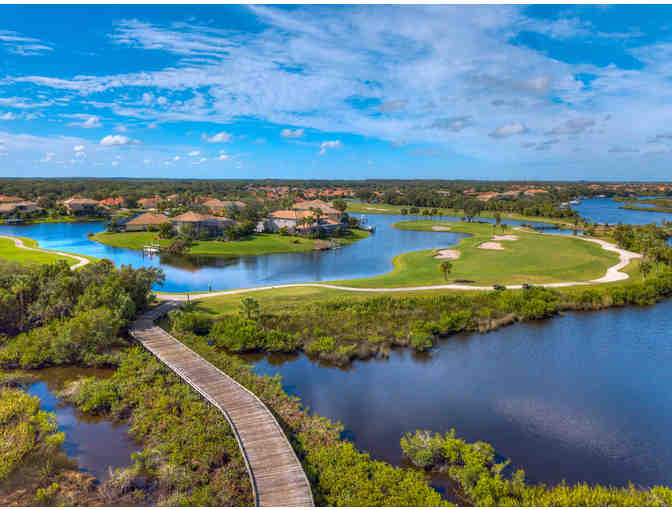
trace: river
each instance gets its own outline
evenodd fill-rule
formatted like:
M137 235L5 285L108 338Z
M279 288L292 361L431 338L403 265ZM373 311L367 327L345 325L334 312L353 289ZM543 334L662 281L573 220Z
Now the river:
M281 374L286 391L299 397L316 413L342 422L350 439L360 448L369 451L374 458L397 464L401 462L400 438L405 432L423 428L444 433L454 426L458 436L471 441L482 440L493 444L500 456L511 458L514 466L525 469L529 479L546 482L581 481L608 484L672 484L672 385L668 371L672 360L672 300L655 306L572 313L548 320L518 324L485 334L459 334L444 340L428 354L416 354L407 349L394 350L389 359L358 361L345 369L325 365L302 356L273 356L255 361L254 370L265 375Z

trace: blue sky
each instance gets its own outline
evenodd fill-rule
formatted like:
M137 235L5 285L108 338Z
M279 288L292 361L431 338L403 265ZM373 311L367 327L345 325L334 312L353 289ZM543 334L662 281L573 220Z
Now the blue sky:
M236 178L348 178L613 179L670 180L672 161L672 9L668 6L185 6L5 6L0 6L0 166L3 176L82 176Z

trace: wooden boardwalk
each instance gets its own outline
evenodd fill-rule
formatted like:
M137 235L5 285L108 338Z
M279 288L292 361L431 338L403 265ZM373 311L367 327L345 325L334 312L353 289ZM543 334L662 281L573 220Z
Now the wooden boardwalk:
M284 432L271 412L259 398L209 362L153 323L178 305L173 302L166 302L138 318L130 329L131 335L225 415L230 424L246 463L252 487L254 500L257 506L315 506L310 485L298 459Z

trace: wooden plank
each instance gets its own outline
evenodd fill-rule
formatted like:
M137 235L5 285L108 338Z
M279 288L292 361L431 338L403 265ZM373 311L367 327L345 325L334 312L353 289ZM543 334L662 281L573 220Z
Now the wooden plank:
M153 323L178 305L173 302L167 302L138 318L130 330L131 335L225 415L237 440L246 464L251 483L255 505L260 506L315 506L311 489L303 468L282 429L271 412L259 398L236 381Z

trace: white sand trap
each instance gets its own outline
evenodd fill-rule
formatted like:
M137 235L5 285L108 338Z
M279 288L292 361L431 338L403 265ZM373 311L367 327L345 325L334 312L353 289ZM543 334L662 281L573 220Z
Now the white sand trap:
M494 241L515 241L519 239L518 236L514 235L494 235L492 239Z
M460 251L456 250L444 249L445 250L440 250L437 255L434 256L435 259L458 259L460 256Z
M495 250L504 250L503 246L498 242L485 242L478 245L478 248L482 249Z
M432 226L432 230L435 231L450 231L451 229L451 227L443 226Z
M366 207L367 210L385 211L387 211L387 209L379 208Z

